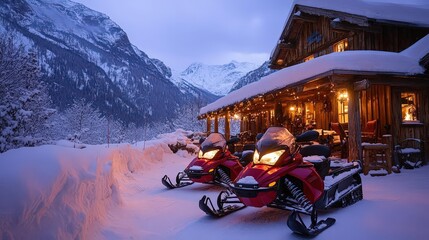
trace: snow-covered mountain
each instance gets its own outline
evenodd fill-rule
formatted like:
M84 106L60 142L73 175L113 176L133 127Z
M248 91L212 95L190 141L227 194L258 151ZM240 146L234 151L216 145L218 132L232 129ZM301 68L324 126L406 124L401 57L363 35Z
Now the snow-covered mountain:
M234 83L230 91L231 92L251 83L254 82L258 81L263 77L275 72L275 70L270 69L268 66L268 62L264 62L261 66L254 70L249 72Z
M241 62L233 61L229 63L222 65L207 65L200 63L195 63L190 65L187 69L180 73L179 77L185 79L189 83L193 85L206 90L216 95L222 96L227 94L230 90L234 83L246 74L251 71L257 68L259 66L253 63Z
M180 88L170 81L171 71L162 61L148 57L145 53L131 44L125 32L106 15L92 10L81 4L66 0L0 0L0 34L5 35L13 35L29 49L36 52L40 61L43 80L47 83L54 104L61 109L65 109L76 99L84 98L106 115L115 117L126 123L133 122L140 124L144 117L148 122L167 121L176 117L179 109L196 101L194 92L199 91L196 87L191 92L187 92L185 88ZM198 98L204 105L216 97L201 90Z

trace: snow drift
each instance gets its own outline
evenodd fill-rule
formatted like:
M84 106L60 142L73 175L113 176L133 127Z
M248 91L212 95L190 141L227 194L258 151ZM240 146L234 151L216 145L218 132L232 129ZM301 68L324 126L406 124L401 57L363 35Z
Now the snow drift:
M162 160L164 153L172 153L168 145L177 143L188 144L189 140L185 136L186 132L180 130L175 133L162 135L158 139L133 145L127 144L115 145L79 146L71 142L61 141L54 145L47 145L31 148L23 148L12 150L0 155L0 191L3 195L0 199L0 238L5 239L86 239L107 215L110 207L121 204L120 188L122 184L132 178L131 173L135 172Z

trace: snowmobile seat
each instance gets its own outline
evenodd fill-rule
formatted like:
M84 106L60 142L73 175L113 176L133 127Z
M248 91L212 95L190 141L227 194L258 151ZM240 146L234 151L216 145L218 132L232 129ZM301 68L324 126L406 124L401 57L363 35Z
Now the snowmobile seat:
M243 151L249 150L254 151L255 151L255 144L246 144L245 146L244 144Z
M324 179L327 174L329 173L330 167L330 162L328 158L331 154L329 147L322 145L312 145L302 148L300 151L304 161L311 162L322 179Z
M325 176L327 176L330 170L330 161L326 158L323 156L307 156L309 157L304 157L304 162L308 162L312 164L321 178L324 180Z
M304 147L300 150L300 154L304 157L311 156L323 156L326 158L327 158L331 155L331 151L328 146L322 145L310 145L305 147Z

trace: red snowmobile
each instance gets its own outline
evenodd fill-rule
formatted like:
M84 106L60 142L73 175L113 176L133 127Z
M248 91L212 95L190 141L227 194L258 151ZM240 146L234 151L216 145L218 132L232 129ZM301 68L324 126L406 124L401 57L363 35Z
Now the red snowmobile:
M218 133L211 133L201 144L200 150L197 157L190 162L183 172L179 172L176 177L176 184L173 184L169 177L166 175L162 178L162 182L167 188L171 189L188 186L195 182L202 183L213 183L228 187L232 180L236 178L245 165L252 161L253 151L249 150L237 153L238 156L231 154L230 149L240 139L234 138L227 142L222 134Z
M314 144L303 147L296 142L305 142L313 140L318 137L318 132L309 130L296 138L284 127L270 127L256 145L252 163L248 164L240 173L234 181L229 185L229 189L221 192L217 199L218 208L215 208L210 198L203 196L199 203L199 208L209 215L220 217L228 214L247 206L258 207L267 206L292 211L286 223L293 232L309 236L315 236L335 223L333 217L317 222L317 210L324 209L333 206L346 206L363 199L361 178L359 174L361 170L360 162L347 163L335 168L330 167L328 157L331 153L328 147ZM311 215L311 224L308 228L304 223L299 213ZM303 156L311 161L303 160Z

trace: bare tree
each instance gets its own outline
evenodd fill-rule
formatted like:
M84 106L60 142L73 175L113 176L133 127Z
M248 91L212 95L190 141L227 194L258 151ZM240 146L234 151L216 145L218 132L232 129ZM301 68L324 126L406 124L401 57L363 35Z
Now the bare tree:
M69 134L69 139L77 142L94 143L101 143L106 141L106 131L108 123L105 117L104 118L97 109L93 108L91 103L87 103L85 99L80 99L75 101L70 108L65 111L64 116L66 122L64 123Z

